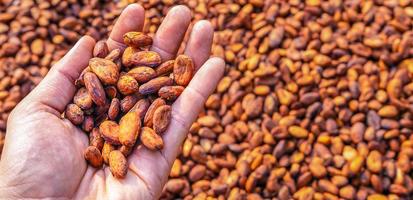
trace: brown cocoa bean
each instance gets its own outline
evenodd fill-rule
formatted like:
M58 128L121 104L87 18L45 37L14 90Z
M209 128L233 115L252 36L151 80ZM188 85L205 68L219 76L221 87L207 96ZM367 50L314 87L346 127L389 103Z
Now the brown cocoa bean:
M104 142L104 144L102 150L102 157L104 161L105 164L109 164L109 158L110 152L115 150L117 148L111 144L107 142Z
M169 60L164 62L155 69L156 73L156 76L162 76L167 75L173 72L174 64L175 64L175 60Z
M153 119L155 111L161 106L165 105L167 103L161 98L156 98L149 107L145 115L144 120L144 126L151 127L153 127Z
M89 116L85 116L84 120L82 124L82 128L85 132L89 132L92 131L92 130L94 126L94 121L93 117Z
M105 88L105 92L110 99L117 98L118 98L118 92L115 86L108 86Z
M85 85L86 88L94 103L99 106L104 106L106 103L106 95L102 85L96 75L90 72L86 72L83 77Z
M183 55L179 55L175 60L173 71L174 79L175 83L181 86L185 86L188 85L194 74L195 70L194 65L192 60L189 56Z
M109 50L106 42L102 40L100 41L98 41L95 45L93 52L93 56L95 57L104 58L109 54Z
M162 138L158 135L156 133L154 130L148 127L144 127L141 129L140 138L140 139L143 145L147 148L151 150L159 150L163 149L163 142Z
M100 151L102 151L104 144L104 139L103 139L101 134L98 128L93 128L92 131L89 136L89 144L90 146L94 146Z
M127 172L128 168L128 164L126 159L124 155L120 151L116 150L114 150L110 152L109 157L109 167L111 172L114 177L121 179L126 177Z
M119 99L115 98L113 98L109 107L108 112L108 118L111 120L115 120L119 114L120 112L120 107L121 103L120 103Z
M126 45L131 46L137 48L141 48L146 47L152 45L152 41L153 42L151 37L140 32L128 32L123 35L123 40Z
M165 86L161 88L160 88L158 92L158 95L168 101L173 101L177 99L183 91L185 88L181 86Z
M169 86L173 84L173 80L171 78L167 77L159 77L149 81L146 83L142 84L139 88L139 93L145 95L156 93L157 93L159 89L165 86Z
M138 101L129 112L136 112L141 120L143 120L146 113L150 106L150 102L149 99L145 98Z
M371 151L367 158L366 163L367 167L371 172L376 173L380 173L382 170L382 157L380 153L378 151L374 150L375 151Z
M89 94L86 88L83 87L79 89L78 90L75 95L73 99L73 102L82 109L86 110L91 108L93 106L93 102L92 98Z
M134 77L127 75L122 75L119 79L117 83L117 87L120 93L121 93L124 95L129 95L134 93L138 91L139 87L139 86L138 82L134 79Z
M99 58L96 57L89 60L89 66L92 72L96 74L103 84L110 85L115 85L119 78L119 74L118 67L115 63L110 60Z
M147 67L141 66L143 67L136 67L127 72L128 75L133 77L139 83L145 83L157 76L157 74L154 69L150 68L151 67Z
M190 181L194 182L198 180L203 179L201 178L205 175L206 171L206 167L203 165L198 165L191 169L191 170L189 174L189 176L188 176Z
M119 126L116 122L107 120L101 123L99 127L99 130L102 136L105 140L105 141L114 145L118 145L121 144L119 140Z
M304 138L308 137L308 133L309 134L307 130L298 126L291 126L288 128L288 132L291 133L289 134L296 138Z
M121 144L125 146L130 147L134 145L139 135L141 124L141 120L136 112L129 112L121 118L119 124L119 140Z
M66 107L65 116L65 117L71 121L74 125L79 125L83 123L84 119L84 113L80 107L79 107L75 104L70 104Z
M100 168L103 164L103 159L99 150L94 146L90 146L85 150L84 155L85 159L87 160L90 165L96 168Z
M122 112L127 112L133 108L133 106L142 98L138 95L135 94L131 95L126 96L122 99L120 103L120 107Z
M114 49L108 53L105 57L106 60L110 60L114 62L118 60L119 57L120 59L121 51L120 49Z
M329 181L324 179L323 179L318 182L318 187L322 190L320 191L328 192L335 195L338 195L339 191L337 187Z
M155 111L153 115L153 129L157 134L161 134L165 132L167 129L172 117L172 110L171 106L167 105L161 105L163 106L159 106Z
M126 67L141 66L155 67L161 64L161 58L159 54L153 51L144 51L130 50L126 51L125 49L125 51L122 58L122 62Z

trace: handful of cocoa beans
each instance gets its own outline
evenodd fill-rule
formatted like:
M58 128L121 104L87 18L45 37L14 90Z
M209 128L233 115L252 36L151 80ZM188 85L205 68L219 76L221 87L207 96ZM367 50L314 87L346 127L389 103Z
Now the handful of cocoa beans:
M82 128L85 132L89 133L90 145L84 152L84 156L90 165L97 168L102 167L104 163L108 165L115 178L125 178L128 166L126 157L132 152L135 146L141 144L151 150L161 150L163 146L163 141L161 136L167 129L171 119L171 105L183 91L193 77L194 67L192 59L185 55L180 55L174 60L170 60L162 63L160 55L148 49L152 44L152 38L140 32L129 32L124 35L124 43L129 46L122 52L118 48L109 52L106 42L100 41L96 43L93 54L94 58L90 59L89 65L75 82L78 89L73 99L73 103L68 105L64 116L74 124Z

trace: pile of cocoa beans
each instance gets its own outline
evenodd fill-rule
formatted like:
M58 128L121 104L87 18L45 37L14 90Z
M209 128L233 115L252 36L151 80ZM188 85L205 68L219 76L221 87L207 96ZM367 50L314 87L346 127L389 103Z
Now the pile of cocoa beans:
M126 158L134 149L138 142L151 150L161 150L163 146L162 134L166 131L171 120L171 104L177 99L191 80L195 70L194 65L191 58L185 55L178 55L175 60L169 60L163 63L159 54L149 49L153 41L151 37L141 32L127 32L123 37L124 43L128 46L122 53L120 49L115 49L110 52L105 41L96 42L93 52L94 58L89 59L89 64L74 83L78 88L71 104L67 105L64 116L74 124L82 128L85 132L89 133L90 145L84 152L84 156L90 165L96 168L102 167L103 163L108 164L113 175L117 178L122 178L126 176L128 167Z
M211 21L215 31L212 54L224 58L227 64L227 70L215 93L209 97L204 110L192 127L182 147L182 152L174 164L161 199L254 199L307 200L311 199L408 200L413 196L413 113L413 54L412 50L413 4L411 0L377 0L373 1L345 0L239 0L183 0L179 1L161 0L138 1L146 10L144 32L150 35L154 33L168 10L176 4L186 4L193 12L193 22L203 19ZM105 38L115 19L126 5L136 1L126 0L104 2L95 0L7 1L0 2L0 113L0 134L5 134L7 114L41 79L53 63L59 59L81 34L90 34L97 40Z

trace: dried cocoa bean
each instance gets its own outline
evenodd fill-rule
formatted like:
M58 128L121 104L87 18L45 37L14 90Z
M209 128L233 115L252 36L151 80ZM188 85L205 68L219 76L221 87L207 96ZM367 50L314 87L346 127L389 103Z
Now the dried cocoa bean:
M147 82L157 76L157 74L154 69L150 68L151 67L147 67L141 66L143 67L136 67L130 70L127 74L133 77L139 83L143 83Z
M170 60L166 61L159 66L155 69L156 73L156 76L163 76L169 74L173 72L174 64L175 64L175 60Z
M144 126L149 127L153 127L153 119L155 111L161 106L165 105L167 103L161 98L156 98L149 107L145 115L144 120Z
M163 141L161 137L152 129L148 127L144 127L141 129L140 138L140 139L143 145L147 148L151 150L159 150L163 149Z
M106 42L102 40L100 41L98 41L95 45L93 52L93 56L95 57L104 58L109 54L109 50Z
M114 145L119 145L121 144L119 140L119 126L116 122L107 120L101 123L99 127L99 130L106 142L110 143Z
M66 107L65 116L65 117L71 121L74 125L79 125L83 123L84 119L84 113L81 109L80 107L79 107L75 104L70 104Z
M109 107L108 112L108 118L111 120L115 120L119 114L120 112L120 108L121 110L120 106L121 104L119 100L120 99L114 98L113 98Z
M99 151L102 151L104 144L104 139L103 139L101 134L98 128L93 128L92 131L89 136L89 145L92 146L96 147Z
M93 106L93 102L92 98L89 94L86 88L83 87L79 89L78 90L75 95L73 99L73 102L82 109L85 110L89 109Z
M138 91L139 87L139 86L138 82L134 79L134 77L127 75L122 75L119 79L117 83L117 87L120 93L121 93L124 95L129 95L134 93Z
M115 63L110 60L95 57L95 58L90 59L89 64L91 71L97 75L103 84L110 85L115 85L119 78L119 74L118 67Z
M145 95L156 93L157 93L159 89L165 86L169 86L173 84L173 80L171 78L167 77L160 77L153 79L144 84L142 84L139 88L139 93Z
M94 103L99 106L104 106L106 103L106 96L105 92L101 83L96 75L90 72L86 72L83 77L85 85L86 88Z
M109 158L110 152L115 150L115 146L114 146L111 144L107 142L104 142L104 144L102 150L102 157L104 161L105 164L109 164Z
M172 117L172 110L171 106L167 105L161 105L163 106L159 106L155 111L153 115L153 129L157 134L161 134L165 132L167 129Z
M173 101L177 99L183 91L185 88L181 86L165 86L161 88L160 88L158 92L158 95L168 101Z
M155 67L161 64L161 58L159 54L153 51L144 51L130 50L126 51L125 49L125 51L122 58L122 62L126 67L141 66Z
M131 46L137 48L141 48L146 47L152 45L152 38L140 32L128 32L124 34L123 39L124 43L129 46Z
M94 146L90 146L85 150L84 155L85 159L87 160L90 165L96 168L100 168L103 164L103 159L101 154L99 150Z
M122 179L123 178L125 178L128 169L128 165L127 161L125 157L121 152L117 150L114 150L110 152L109 157L109 167L111 172L114 177Z
M174 81L179 85L184 86L188 85L195 71L194 65L192 59L188 56L184 55L180 55L176 58L173 69Z
M141 124L141 120L137 112L129 112L121 118L119 124L119 140L121 144L125 146L130 147L134 145L139 135Z

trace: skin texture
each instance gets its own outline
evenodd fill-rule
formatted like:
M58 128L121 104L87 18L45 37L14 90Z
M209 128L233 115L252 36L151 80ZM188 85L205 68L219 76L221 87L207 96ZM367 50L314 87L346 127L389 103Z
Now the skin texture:
M185 53L192 58L198 71L187 88L172 106L172 120L168 130L163 135L165 144L163 150L154 152L141 147L134 149L129 158L129 171L125 179L119 180L112 176L108 167L98 169L88 166L83 156L83 152L88 145L88 138L82 131L74 126L67 119L61 119L60 115L72 98L75 92L74 81L87 65L92 53L95 42L91 37L86 36L80 39L70 52L55 65L41 83L14 109L8 121L6 140L0 164L0 199L42 198L65 199L157 199L160 195L163 187L167 180L171 166L179 151L179 147L185 138L191 123L195 120L207 97L212 93L223 73L225 64L221 58L209 58L213 35L213 30L208 21L200 21L194 25ZM155 36L152 50L160 53L163 61L174 58L190 21L191 15L189 9L183 6L176 6L170 10ZM144 9L135 3L125 9L117 21L108 41L109 49L124 48L122 37L125 32L132 31L139 31L143 28L144 14Z

